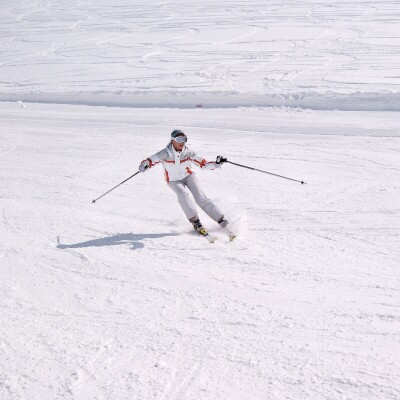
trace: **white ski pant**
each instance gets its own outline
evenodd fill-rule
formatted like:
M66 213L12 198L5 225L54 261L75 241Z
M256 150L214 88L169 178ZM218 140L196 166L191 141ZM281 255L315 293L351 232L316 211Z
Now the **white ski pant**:
M217 206L209 199L206 196L200 187L197 177L193 174L179 181L172 181L168 182L169 187L175 192L178 198L178 201L186 216L189 220L197 215L196 207L192 199L191 199L189 191L191 192L196 202L205 213L211 218L217 222L224 215Z

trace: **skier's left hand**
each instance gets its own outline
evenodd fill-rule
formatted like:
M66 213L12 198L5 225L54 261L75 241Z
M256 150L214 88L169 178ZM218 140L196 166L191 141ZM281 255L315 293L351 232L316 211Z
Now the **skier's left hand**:
M216 164L220 166L221 165L226 162L227 162L227 158L224 157L220 155L218 156L217 156L216 160Z

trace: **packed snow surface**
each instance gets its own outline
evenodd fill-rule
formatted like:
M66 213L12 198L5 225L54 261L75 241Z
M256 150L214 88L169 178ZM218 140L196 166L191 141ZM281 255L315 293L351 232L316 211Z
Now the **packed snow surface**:
M263 1L259 0L146 1L140 0L87 1L41 0L33 1L15 0L1 4L0 45L0 100L30 100L50 102L160 106L234 106L238 105L293 106L328 109L333 108L353 110L400 110L400 2L383 0L326 1L304 0Z
M400 161L399 114L252 108L216 110L138 109L5 103L0 106L1 164L0 177L1 187L0 398L9 400L76 399L208 399L241 400L266 399L399 399L400 325L399 267L400 253ZM165 146L171 129L184 126L189 136L189 146L209 160L222 153L230 160L308 182L304 185L226 164L218 171L198 171L199 179L208 196L217 202L241 234L231 244L213 221L200 212L201 220L220 239L214 246L193 232L169 187L165 184L161 165L132 179L93 205L91 201L136 171L140 160Z
M17 0L0 4L0 324L0 400L399 400L400 396L400 16L399 1L265 1L257 0L149 1L121 0L107 1ZM164 147L175 127L187 131L190 147L209 161L222 154L234 162L304 181L305 185L227 164L217 171L196 171L205 193L221 207L240 235L233 242L200 210L201 221L218 240L213 246L193 231L163 177L161 165L135 177L92 205L91 201L136 172L140 161Z

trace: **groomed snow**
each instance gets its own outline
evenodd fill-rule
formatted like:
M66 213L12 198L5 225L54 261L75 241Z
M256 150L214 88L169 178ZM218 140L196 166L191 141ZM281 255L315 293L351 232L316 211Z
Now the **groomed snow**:
M0 289L0 398L5 400L82 399L152 399L165 400L322 399L399 399L400 325L399 277L400 241L400 162L399 113L360 113L273 108L218 109L214 110L141 109L2 103L0 107L1 162ZM183 127L189 135L189 145L211 160L220 153L234 161L306 181L306 186L225 164L220 171L198 171L203 187L237 225L241 236L230 244L210 219L201 214L204 224L222 239L213 246L192 232L173 194L164 182L161 167L139 175L93 205L90 201L135 172L140 160L164 146L173 127Z

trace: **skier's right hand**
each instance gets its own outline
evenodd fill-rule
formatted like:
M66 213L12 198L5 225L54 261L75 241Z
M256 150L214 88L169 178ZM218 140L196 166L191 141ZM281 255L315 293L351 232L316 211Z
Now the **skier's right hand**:
M150 168L150 164L148 159L144 160L140 163L139 168L139 172L143 173L148 169Z

